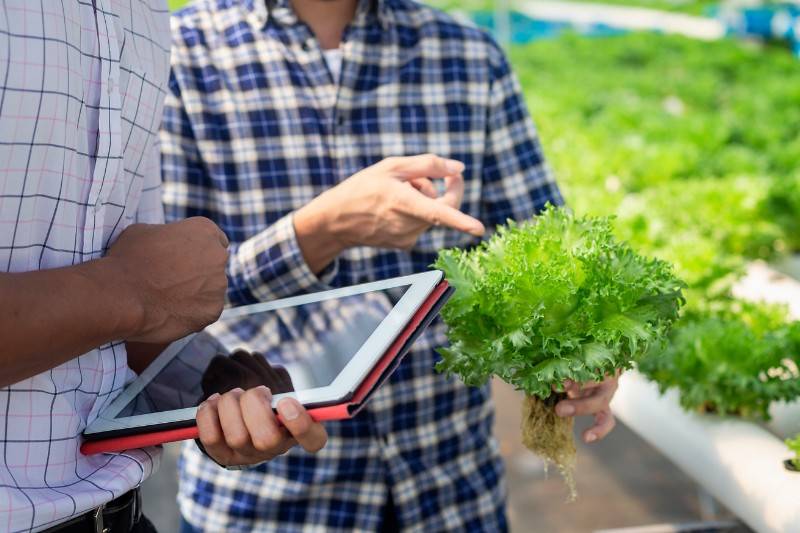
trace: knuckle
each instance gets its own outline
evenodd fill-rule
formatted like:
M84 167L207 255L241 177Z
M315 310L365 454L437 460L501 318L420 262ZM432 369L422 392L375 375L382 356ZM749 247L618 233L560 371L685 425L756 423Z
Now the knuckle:
M292 424L290 429L293 436L301 438L309 434L311 430L313 422L310 417L306 415L298 417Z
M214 431L206 431L200 428L200 440L204 446L209 447L214 447L218 446L223 443L222 436L218 433Z
M257 399L256 395L258 392L258 388L251 388L244 392L239 398L240 405L243 409L246 404L250 403Z
M393 169L397 167L399 163L400 158L395 156L391 156L386 158L385 158L379 163L382 165L386 167L386 168Z
M262 385L263 386L254 387L249 389L240 396L239 401L240 407L243 411L248 408L261 409L264 407L265 391L269 395L269 389Z
M253 446L260 452L274 453L282 448L283 440L280 434L273 429L265 429L253 436Z
M224 465L231 465L235 464L235 454L231 452L225 451L216 451L212 454L210 451L209 453L219 464Z
M239 398L243 392L241 388L235 388L221 395L219 399L220 408L230 409L233 407L237 406L239 402Z
M204 217L200 216L194 216L184 220L184 224L189 227L203 228L210 220Z
M225 412L229 413L240 409L239 404L239 394L237 394L236 389L224 393L219 399L218 404L220 413Z
M250 443L250 437L245 431L237 430L236 431L232 431L228 434L226 434L226 441L231 448L236 449L243 449L249 447Z

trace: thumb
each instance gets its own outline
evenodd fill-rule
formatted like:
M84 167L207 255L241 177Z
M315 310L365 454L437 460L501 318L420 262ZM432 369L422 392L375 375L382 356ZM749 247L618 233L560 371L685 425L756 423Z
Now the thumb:
M445 192L442 196L437 198L437 200L447 205L456 209L460 208L464 193L464 178L460 175L453 175L444 178L445 188Z

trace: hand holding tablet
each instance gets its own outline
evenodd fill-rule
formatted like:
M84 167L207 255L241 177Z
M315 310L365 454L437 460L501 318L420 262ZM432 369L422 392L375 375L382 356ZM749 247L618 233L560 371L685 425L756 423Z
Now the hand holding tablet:
M360 410L376 388L393 372L412 343L434 318L452 291L437 270L419 274L227 310L219 321L202 332L174 342L145 369L84 431L83 454L112 452L198 437L198 421L210 413L208 438L214 445L225 440L228 450L219 451L220 457L244 442L242 429L271 424L275 414L248 423L241 405L259 406L264 411L278 411L304 405L309 418L317 421L350 418ZM321 435L298 408L298 418L285 417L284 424L300 443L314 449ZM275 449L275 439L258 444L263 448ZM260 450L255 445L246 451L251 455ZM235 441L227 441L229 427ZM196 407L208 398L200 413ZM260 386L271 388L269 396ZM285 405L280 401L286 398L293 400Z
M289 373L281 366L272 366L262 354L238 350L229 356L219 355L214 357L202 377L201 383L204 401L199 405L196 416L199 438L206 453L219 464L227 466L250 465L269 460L298 444L311 453L322 448L327 440L327 434L323 426L312 419L304 407L292 398L285 398L279 402L277 409L280 421L271 408L272 394L288 393L294 390Z
M219 464L227 466L250 465L269 460L284 453L298 443L307 451L316 452L327 443L327 434L322 424L313 420L303 406L296 399L286 398L280 401L277 410L282 419L279 423L271 407L272 394L266 386L262 385L245 391L238 387L223 394L215 393L198 407L196 418L200 440L207 454Z

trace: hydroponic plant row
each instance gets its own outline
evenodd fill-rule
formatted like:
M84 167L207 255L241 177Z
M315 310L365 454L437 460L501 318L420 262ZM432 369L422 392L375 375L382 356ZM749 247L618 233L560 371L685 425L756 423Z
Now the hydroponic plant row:
M595 215L617 214L616 233L639 251L674 263L678 275L688 283L686 315L673 331L668 349L650 351L639 368L663 388L678 388L684 408L765 419L770 401L797 399L800 395L798 325L792 325L784 308L740 302L730 294L747 261L800 251L800 175L796 161L800 148L800 70L795 59L783 49L745 44L737 41L699 42L682 37L642 33L591 39L571 34L513 49L511 54L550 160L565 191L568 203L579 213Z

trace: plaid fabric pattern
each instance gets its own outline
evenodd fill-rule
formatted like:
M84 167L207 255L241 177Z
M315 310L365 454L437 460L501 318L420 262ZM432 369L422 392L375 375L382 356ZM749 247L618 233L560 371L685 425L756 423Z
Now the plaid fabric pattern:
M20 272L67 266L98 258L124 228L135 221L156 222L163 220L157 133L168 76L169 27L164 1L66 0L59 2L32 2L28 0L0 0L0 268L4 272ZM125 455L83 457L78 450L81 432L130 378L123 344L115 341L42 374L0 390L0 531L13 532L41 529L109 501L136 486L152 471L158 458L153 449L133 451Z
M286 1L202 0L174 16L172 70L162 135L162 165L167 218L203 215L214 219L231 238L229 301L235 305L419 272L428 268L442 247L475 245L475 239L444 228L431 228L410 252L359 247L347 250L324 272L316 277L304 262L293 231L292 213L317 195L384 157L434 152L466 163L463 210L491 225L532 216L548 202L561 203L560 194L544 162L537 135L524 104L518 84L501 50L483 33L430 8L405 0L363 1L342 42L343 61L338 82L334 80L308 27L298 21ZM378 529L390 491L400 526L407 531L506 530L501 462L491 432L493 414L488 387L472 388L434 372L435 348L446 342L442 325L431 326L389 381L355 420L328 424L329 445L315 456L297 450L246 472L221 471L190 443L183 452L179 501L183 516L199 531L369 531Z

